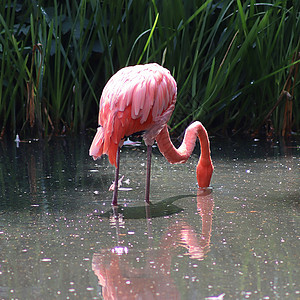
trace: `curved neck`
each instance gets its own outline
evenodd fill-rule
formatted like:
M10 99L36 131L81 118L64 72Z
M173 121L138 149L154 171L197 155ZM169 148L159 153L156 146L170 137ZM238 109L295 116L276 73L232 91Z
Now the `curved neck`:
M193 151L195 146L196 138L198 137L200 141L201 150L201 154L198 162L197 169L197 179L199 187L207 187L209 186L213 170L213 165L211 160L209 139L206 130L200 121L196 121L189 126L186 130L183 141L180 147L176 149L170 139L169 133L166 124L156 138L157 143L160 151L170 163L185 163L191 155Z

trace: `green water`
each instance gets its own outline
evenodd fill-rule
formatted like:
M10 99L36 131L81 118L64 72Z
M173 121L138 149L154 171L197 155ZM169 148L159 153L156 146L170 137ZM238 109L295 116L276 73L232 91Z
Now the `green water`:
M119 192L120 210L113 213L110 203L113 193L108 190L114 177L114 168L109 165L107 157L94 162L88 155L90 138L74 139L59 139L45 143L37 142L21 143L18 149L13 142L0 144L0 299L203 299L223 294L224 299L300 299L300 262L299 258L300 238L300 152L299 143L265 143L258 141L223 141L212 139L212 155L215 168L210 190L198 191L195 176L195 168L198 159L196 152L185 165L169 165L154 147L152 171L151 194L152 205L147 210L144 205L145 165L146 153L143 147L122 148L120 174L124 176L122 188Z

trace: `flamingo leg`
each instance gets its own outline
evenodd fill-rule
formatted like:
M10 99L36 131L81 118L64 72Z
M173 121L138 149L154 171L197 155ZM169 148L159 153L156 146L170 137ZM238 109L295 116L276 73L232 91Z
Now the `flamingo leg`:
M119 172L120 156L120 147L118 147L116 159L117 166L115 172L114 190L113 195L112 204L113 206L117 206L118 205L117 200L118 192L118 188Z
M148 145L147 148L147 165L146 182L146 188L145 197L145 201L148 205L150 202L149 198L150 190L150 183L151 167L152 149L152 145Z

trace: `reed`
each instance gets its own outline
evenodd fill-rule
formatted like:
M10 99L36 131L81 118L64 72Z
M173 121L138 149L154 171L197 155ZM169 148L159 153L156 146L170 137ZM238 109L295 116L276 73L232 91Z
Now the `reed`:
M268 133L288 135L300 131L299 83L298 75L300 34L299 17L300 6L299 1L267 1L261 2L253 0L193 1L175 0L171 1L105 0L68 0L62 3L56 0L50 5L46 0L26 1L9 0L0 5L0 120L1 136L20 133L25 137L42 137L51 134L77 133L96 127L99 96L106 82L117 70L124 66L155 61L170 69L178 83L178 100L170 125L174 131L180 131L193 120L201 120L212 133L228 134L255 133L266 127Z

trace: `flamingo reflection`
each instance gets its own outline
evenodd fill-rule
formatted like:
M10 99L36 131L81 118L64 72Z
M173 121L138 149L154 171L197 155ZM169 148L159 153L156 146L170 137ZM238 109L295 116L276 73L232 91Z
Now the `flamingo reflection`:
M95 253L93 257L92 268L102 287L102 295L104 299L136 299L137 296L140 299L180 299L180 293L171 275L172 265L172 258L178 254L175 250L182 247L187 249L184 255L188 255L192 259L203 260L209 251L212 227L212 220L214 203L212 195L209 190L199 189L197 193L197 209L202 221L202 230L200 235L185 219L169 226L155 247L152 246L152 238L149 239L150 246L147 250L139 251L119 246L109 250L105 250L100 253ZM148 222L148 231L152 231L151 230L151 220L149 217ZM118 241L118 245L122 245L122 241ZM153 235L149 232L149 238Z

